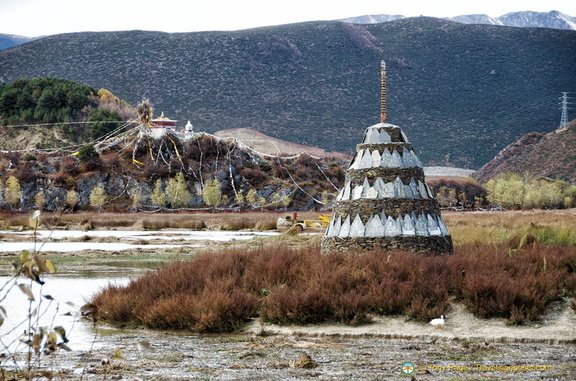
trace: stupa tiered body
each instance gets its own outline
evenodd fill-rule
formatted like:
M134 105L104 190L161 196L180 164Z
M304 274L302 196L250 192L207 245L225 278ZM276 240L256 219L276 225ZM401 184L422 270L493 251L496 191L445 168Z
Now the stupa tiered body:
M380 248L386 251L399 250L430 254L444 254L453 252L452 241L441 216L439 206L426 183L423 168L410 143L400 127L386 122L385 97L385 67L383 62L382 122L367 128L361 143L357 145L355 155L346 173L344 186L337 197L330 223L322 240L322 252L327 253L331 252L366 251Z

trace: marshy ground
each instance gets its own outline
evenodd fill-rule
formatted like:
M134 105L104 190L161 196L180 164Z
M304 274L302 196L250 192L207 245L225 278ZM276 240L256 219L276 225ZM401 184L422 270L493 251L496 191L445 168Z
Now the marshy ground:
M392 379L441 380L573 380L576 374L576 316L567 299L553 304L541 321L520 326L508 326L504 319L482 319L474 316L458 303L452 303L444 329L436 329L424 322L407 321L403 316L370 316L370 322L357 326L327 323L308 325L272 325L255 318L235 334L205 334L139 329L120 329L101 324L95 325L92 349L58 353L54 358L45 357L38 369L54 370L55 379L78 380L103 380L107 379L148 380L240 379L247 380L308 379L337 380L348 379L369 380ZM528 234L549 236L529 239L565 240L567 245L575 238L576 210L565 211L511 212L443 212L444 218L454 238L456 247L488 239L496 245L507 245L516 250ZM223 248L251 248L281 243L292 248L319 244L319 236L313 234L288 237L266 237L243 241L201 242L202 247L186 248L124 250L105 253L99 250L46 254L53 256L59 269L101 269L111 260L148 263L147 267L159 267L172 261L192 258L205 251L219 251ZM121 226L112 225L110 215L100 220L95 213L91 228L101 229L138 228L143 225L142 216L125 214L114 218ZM160 228L175 228L178 223L200 224L193 215L176 215L179 221L170 220L169 216L144 216L156 221ZM202 215L203 228L218 230L226 220L225 216ZM264 221L262 215L244 222L241 215L237 223L247 229L255 229L254 221ZM122 238L94 238L86 228L86 242L122 241ZM92 218L89 214L74 222L64 223L71 229ZM414 364L414 373L408 376L401 371L406 362ZM2 241L18 240L17 235L4 234ZM283 214L264 214L268 220L274 221ZM3 253L6 265L16 253ZM552 237L547 228L563 233Z

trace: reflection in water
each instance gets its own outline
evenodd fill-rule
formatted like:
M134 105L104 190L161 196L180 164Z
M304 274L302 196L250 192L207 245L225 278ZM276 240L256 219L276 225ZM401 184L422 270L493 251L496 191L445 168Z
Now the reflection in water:
M17 279L7 276L0 276L0 288L5 285L0 294L1 300L0 304L6 311L6 317L4 323L0 328L0 352L22 352L27 350L27 346L19 340L26 331L35 332L35 328L46 327L50 330L56 326L62 326L66 330L69 341L68 346L74 350L85 350L89 349L94 338L94 334L91 324L80 319L80 308L94 295L102 289L110 285L125 285L129 283L130 278L118 271L113 275L91 274L91 272L83 272L66 274L48 275L44 277L45 284L41 285L21 276ZM35 300L29 301L28 296L20 290L19 284L23 284L31 289ZM28 315L33 315L29 322Z

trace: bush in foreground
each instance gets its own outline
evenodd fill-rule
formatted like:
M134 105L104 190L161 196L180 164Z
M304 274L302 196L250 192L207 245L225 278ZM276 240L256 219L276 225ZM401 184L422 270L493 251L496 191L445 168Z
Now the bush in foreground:
M463 246L452 256L431 257L402 252L386 253L379 251L357 255L345 254L321 255L318 248L264 247L252 250L232 249L201 255L193 260L174 263L158 271L147 273L124 287L108 287L93 298L98 320L118 325L142 325L150 328L191 330L205 332L234 331L250 318L257 317L279 324L305 324L331 321L349 324L367 323L369 314L404 315L415 321L424 321L448 312L451 297L461 302L476 316L484 318L504 318L514 324L540 319L549 305L565 296L573 296L576 288L576 248L567 246L547 246L534 243L513 251L507 247L495 248L489 245Z

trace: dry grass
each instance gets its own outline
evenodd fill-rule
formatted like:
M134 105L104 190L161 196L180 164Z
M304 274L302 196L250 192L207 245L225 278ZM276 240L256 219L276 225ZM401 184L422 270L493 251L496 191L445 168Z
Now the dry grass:
M566 210L545 210L523 211L465 212L443 211L442 215L453 238L455 246L464 245L490 244L495 246L506 245L516 248L527 235L531 235L540 242L550 244L559 244L576 245L576 208Z
M71 214L61 213L50 213L46 212L41 216L46 228L61 228L89 230L94 229L109 229L116 228L157 230L166 229L182 229L201 230L205 229L218 230L242 230L246 229L263 230L271 230L276 229L277 218L285 216L286 212L215 213L201 212L153 213L110 213L80 212ZM3 212L0 215L0 227L9 228L15 228L27 225L29 213ZM315 219L318 214L311 214Z

